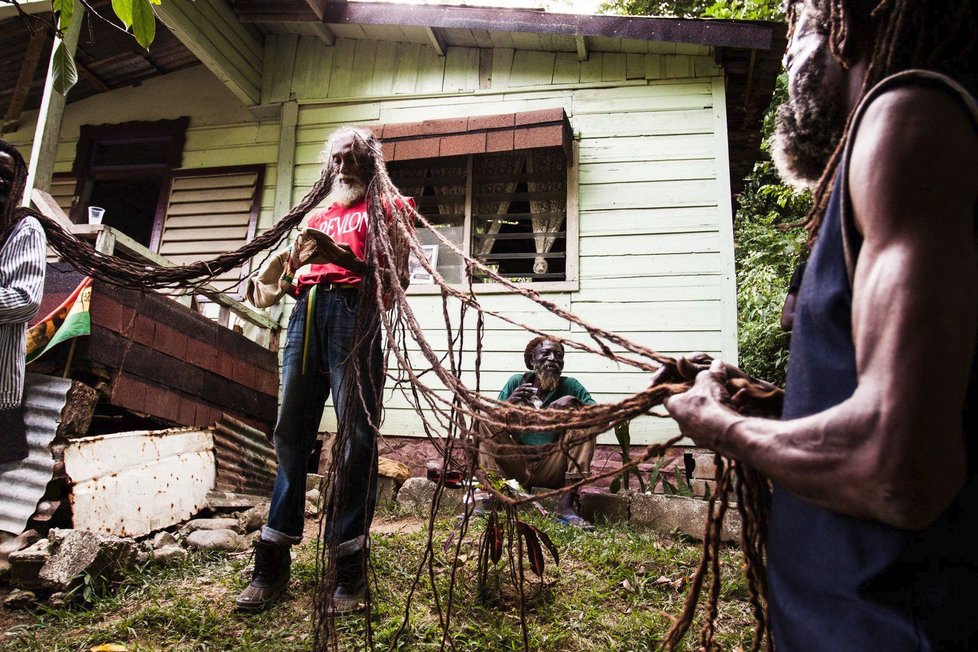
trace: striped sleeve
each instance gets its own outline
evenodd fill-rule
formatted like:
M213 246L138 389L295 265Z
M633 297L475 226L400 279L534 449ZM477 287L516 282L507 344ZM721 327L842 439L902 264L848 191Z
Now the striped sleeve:
M0 285L0 323L25 323L32 319L39 309L42 296L46 263L46 239L40 226L32 217L24 218L24 224L13 232L0 254L0 263L3 267L4 282Z

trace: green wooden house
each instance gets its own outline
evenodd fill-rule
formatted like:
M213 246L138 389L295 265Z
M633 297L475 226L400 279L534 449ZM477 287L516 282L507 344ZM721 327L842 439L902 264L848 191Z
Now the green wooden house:
M150 249L179 263L208 257L238 247L285 213L318 176L321 145L336 126L353 123L372 127L383 139L391 175L436 227L466 252L592 323L665 353L701 351L737 360L737 320L732 224L735 197L759 152L759 124L771 98L784 44L785 26L769 23L557 14L520 9L293 0L163 0L156 42L147 53L90 17L77 50L81 81L68 95L53 161L51 193L74 221L83 221L88 205L107 207L106 220ZM5 137L31 151L48 51L11 17L0 22L3 49L29 54L6 60L0 83L0 108L6 104ZM648 376L592 356L569 351L564 374L576 376L599 401L614 401L647 386ZM498 320L487 320L481 386L492 393L522 367L522 349L531 335ZM498 286L475 279L484 305L564 337L583 338L585 334ZM441 298L424 274L417 274L410 293L431 342L445 347ZM388 396L384 432L391 436L422 436L421 427L405 396ZM423 230L419 234L444 277L462 282L459 259ZM632 442L649 442L675 432L671 421L647 418L633 425ZM232 294L246 268L221 279ZM329 409L322 429L335 429Z

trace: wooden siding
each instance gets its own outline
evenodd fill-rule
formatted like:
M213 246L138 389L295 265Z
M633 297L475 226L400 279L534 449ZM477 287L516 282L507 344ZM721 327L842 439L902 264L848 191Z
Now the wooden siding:
M578 281L546 296L591 323L621 333L640 344L668 353L705 352L736 358L735 295L723 77L707 52L675 46L622 52L622 45L589 41L590 59L580 63L575 51L539 51L512 37L508 48L450 48L443 58L423 43L372 43L340 37L332 48L310 36L277 34L266 36L265 73L261 81L262 101L298 101L291 204L298 202L319 175L318 156L324 140L337 125L393 123L562 108L578 141L574 166L579 236ZM258 230L269 227L279 215L274 212L280 125L274 121L189 127L182 170L262 163L265 169L259 202ZM598 356L568 350L565 373L579 378L599 401L616 401L647 386L648 374L613 364ZM512 373L522 372L522 349L531 334L498 319L487 318L482 387L494 394ZM589 336L523 299L486 288L482 304L514 319L585 343ZM444 347L444 324L438 295L414 294L410 301L435 348ZM388 396L384 432L393 435L422 435L422 429L405 396ZM676 433L672 421L649 417L639 420L632 429L635 443L648 442ZM56 172L69 172L76 144L70 135L58 149ZM322 429L336 430L332 409L326 409ZM193 228L225 228L209 222ZM468 353L464 364L470 368L474 357Z
M582 63L552 52L494 51L491 88L478 89L478 80L461 73L465 65L449 74L451 56L422 63L423 47L415 58L397 61L402 70L413 70L414 85L408 93L433 95L332 104L333 85L320 83L321 102L300 103L296 137L294 202L300 198L319 175L318 153L332 129L344 123L396 123L563 107L578 138L579 280L576 287L545 295L590 323L618 332L641 344L672 355L701 350L733 360L736 355L736 332L728 310L735 305L726 149L718 145L726 138L721 78L712 75L715 69L688 55L642 55L642 79L625 79L638 73L626 54L592 53L592 60ZM649 375L579 351L568 351L564 373L578 378L599 401L616 401L647 386ZM522 372L522 348L532 335L495 317L486 320L481 386L494 394L513 373ZM483 305L512 319L586 343L587 334L515 295L486 293L480 297ZM343 93L372 94L378 67L365 66L370 74L354 74L337 60L364 54L361 47L339 43L331 50L331 74L344 74ZM398 391L387 396L384 432L393 435L423 435L422 427L407 398ZM440 296L415 294L410 301L431 343L444 351L445 328ZM645 443L676 434L672 420L646 417L633 424L633 441ZM330 408L324 415L322 429L335 430L335 418ZM569 81L564 88L552 84L557 70ZM294 77L292 91L301 97L303 82ZM418 351L409 352L420 368L426 366ZM458 85L469 86L469 92L447 94ZM469 351L466 365L470 369L475 356ZM457 323L458 305L449 305ZM712 76L696 78L697 69ZM608 433L598 441L614 442Z
M633 52L613 52L591 51L588 61L580 62L572 38L567 52L540 51L539 35L520 35L536 40L535 49L499 46L494 48L452 47L441 57L430 47L418 42L379 42L358 38L338 38L334 46L327 46L315 37L292 34L269 34L266 39L266 65L262 88L262 101L266 103L286 101L291 97L299 101L344 98L382 98L390 96L441 93L472 93L479 90L526 89L595 83L617 83L713 76L720 74L707 48L641 43L645 50Z

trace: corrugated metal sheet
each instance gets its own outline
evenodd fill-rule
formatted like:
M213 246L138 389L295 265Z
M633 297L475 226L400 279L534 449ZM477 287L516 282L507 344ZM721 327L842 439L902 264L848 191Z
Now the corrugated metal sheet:
M104 435L73 440L64 451L65 470L72 482L73 527L122 536L140 536L183 521L201 510L215 481L214 443L210 431L190 428L156 431L138 431Z
M16 534L22 533L44 494L48 483L52 479L56 462L52 452L51 445L56 435L71 384L70 379L32 374L28 374L25 383L25 420L30 451L28 458L19 462L0 465L0 530Z
M270 494L277 469L277 464L274 449L268 441L264 433L223 414L221 420L217 422L214 437L217 471L216 489L241 493L266 496Z

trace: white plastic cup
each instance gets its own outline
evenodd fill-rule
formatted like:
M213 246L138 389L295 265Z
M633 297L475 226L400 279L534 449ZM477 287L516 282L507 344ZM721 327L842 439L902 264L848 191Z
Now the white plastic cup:
M105 212L105 208L94 206L88 206L88 224L101 224Z

